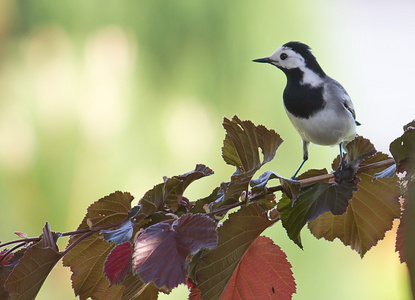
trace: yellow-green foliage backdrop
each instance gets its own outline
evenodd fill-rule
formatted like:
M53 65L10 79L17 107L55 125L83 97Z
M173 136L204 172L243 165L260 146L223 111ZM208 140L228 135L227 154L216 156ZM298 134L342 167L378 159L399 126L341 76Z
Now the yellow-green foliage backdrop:
M362 124L359 133L372 140L379 149L386 151L391 140L401 134L401 126L413 119L413 99L409 76L414 68L413 49L414 43L413 3L402 0L386 3L371 1L270 1L192 1L176 0L130 1L62 0L58 1L30 0L24 1L2 0L0 4L0 241L14 239L13 231L21 231L36 237L47 220L55 231L75 230L90 203L116 190L129 191L138 199L164 176L172 176L192 170L196 163L204 163L214 169L216 174L191 186L187 195L192 200L207 195L219 183L228 179L234 170L223 162L220 150L224 134L221 124L223 117L236 115L277 130L285 141L278 151L276 159L265 168L290 176L301 160L301 142L285 115L281 99L286 78L277 68L250 63L252 59L269 55L280 45L291 40L299 40L311 45L325 71L343 83L354 100L358 118ZM407 275L394 250L394 230L361 260L359 255L337 241L333 243L315 240L307 230L303 230L304 252L286 237L285 230L278 224L265 232L288 254L299 289L293 299L409 299ZM69 271L59 263L40 292L38 299L73 299ZM338 149L318 146L310 148L309 168L328 168ZM182 287L170 295L170 299L187 299L186 289Z

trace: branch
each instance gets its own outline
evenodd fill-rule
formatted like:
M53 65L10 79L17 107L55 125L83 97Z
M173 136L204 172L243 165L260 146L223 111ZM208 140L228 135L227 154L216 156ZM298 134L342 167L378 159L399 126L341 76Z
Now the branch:
M106 225L96 227L79 229L79 230L72 231L61 233L60 232L59 237L67 236L71 236L80 234L84 234L79 238L66 249L62 252L63 256L79 243L86 238L91 235L102 230L111 228L116 227L122 224L124 222L118 222ZM19 248L32 242L39 242L42 236L37 237L27 238L16 240L11 241L4 243L0 243L0 248L10 245L20 243L8 250L3 258L12 252Z
M258 201L258 200L263 198L266 194L272 194L278 191L282 191L282 185L277 185L279 186L275 186L267 188L263 192L249 196L248 201L246 202L239 202L226 206L219 208L216 210L209 213L209 215L213 215L229 211L229 210L243 205L247 203ZM334 178L334 173L329 174L321 175L299 180L301 187L304 187L313 184L317 182L326 181ZM388 167L396 162L392 158L387 160L377 162L369 164L359 167L357 174L361 173L369 169L374 169L382 167Z
M61 253L65 254L83 240L89 236L104 229L116 227L122 224L124 222L119 222L115 223L96 227L79 229L74 231L65 232L59 234L60 237L67 236L71 236L80 234L84 234L66 249ZM251 202L255 202L263 198L265 195L272 194L278 191L282 191L282 185L270 187L259 193L248 196L248 200L235 203L227 206L221 207L216 210L207 214L212 215L228 212L231 209L238 207ZM0 248L3 247L14 244L18 244L7 251L8 254L27 244L40 241L41 237L24 238L24 239L15 240L4 243L0 243ZM334 177L333 173L311 177L306 179L299 180L301 187L307 186L320 181L326 181ZM396 162L392 159L377 162L359 167L357 174L361 173L366 170L376 168L387 167Z

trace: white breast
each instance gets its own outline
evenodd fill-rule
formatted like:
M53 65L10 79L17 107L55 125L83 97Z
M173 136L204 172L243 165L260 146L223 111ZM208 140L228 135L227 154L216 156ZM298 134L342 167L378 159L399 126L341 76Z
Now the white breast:
M334 145L353 140L356 135L356 128L355 121L351 113L345 110L339 113L329 108L328 109L324 109L316 113L307 119L303 118L297 118L287 111L286 111L289 118L303 140L320 145Z

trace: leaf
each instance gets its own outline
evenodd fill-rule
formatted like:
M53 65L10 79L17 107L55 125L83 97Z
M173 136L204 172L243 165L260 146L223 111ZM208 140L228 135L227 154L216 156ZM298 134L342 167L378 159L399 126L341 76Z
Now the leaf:
M62 255L58 250L56 243L57 238L57 234L51 232L49 224L47 222L43 229L43 234L41 240L37 243L29 247L8 277L5 283L5 288L11 299L35 299L35 298L48 275L55 265L60 259Z
M279 179L282 190L289 198L293 199L294 204L297 199L300 191L301 185L299 181L295 180L287 179L272 171L268 171L260 175L259 179L252 179L250 183L253 193L258 193L265 189L268 181L275 178Z
M396 172L396 164L394 164L379 172L373 175L375 179L382 178L390 178L394 176Z
M9 295L5 288L4 284L15 266L23 256L27 249L25 248L20 249L20 250L13 253L8 254L3 260L0 266L0 299L9 299ZM5 255L8 250L3 250L5 251L0 252L0 258Z
M165 287L169 290L181 284L186 282L188 268L188 264L186 260L189 255L197 253L200 249L205 248L211 249L215 247L217 243L216 222L204 215L200 214L186 214L173 222L163 222L150 226L140 235L136 238L133 256L133 273L138 273L145 283L154 282L157 287Z
M153 214L166 205L169 207L178 207L180 196L182 196L185 189L194 181L203 177L212 175L213 171L205 165L198 164L193 171L189 172L188 173L170 178L165 178L164 182L155 186L144 195L139 201L140 209L137 214L136 217L139 221Z
M322 214L329 211L336 215L340 215L346 212L347 206L349 201L352 197L352 194L356 187L355 183L351 183L344 181L340 184L335 183L319 182L314 184L301 190L297 200L294 205L292 200L284 193L278 204L278 210L280 213L281 221L289 236L300 248L303 248L300 237L300 233L305 224L315 219ZM325 173L325 171L321 171L321 175ZM316 174L314 170L312 174ZM306 172L303 176L307 176Z
M250 185L253 193L257 193L263 191L265 188L269 180L277 178L282 178L282 176L272 171L266 171L266 172L260 175L258 179L253 179L250 181Z
M373 144L367 139L361 136L358 136L353 140L346 145L347 152L346 159L347 163L351 164L355 164L357 166L367 158L375 154L376 150Z
M110 242L111 241L117 244L123 243L129 241L131 238L133 234L134 228L133 224L130 219L126 219L128 220L126 221L116 229L112 230L101 230L101 233L103 233L104 239Z
M287 299L291 299L292 295L296 290L295 281L291 269L291 265L287 260L285 253L267 237L259 236L250 246L243 257L236 270L233 274L225 290L221 297L221 300L244 299L276 299L280 300Z
M353 140L346 145L347 153L345 156L346 165L344 165L342 169L338 168L340 163L340 156L337 156L332 165L334 171L335 181L338 183L346 182L359 181L356 175L360 164L369 157L374 155L376 152L374 145L368 139L358 136Z
M265 211L259 206L253 203L248 206L243 206L236 212L229 215L229 217L218 230L219 241L217 247L202 254L200 260L196 263L194 279L197 283L197 288L201 290L202 294L202 299L207 300L220 298L237 267L250 246L261 233L273 223L268 219Z
M283 141L277 133L273 130L269 130L262 125L256 126L250 121L241 121L236 115L230 120L224 117L223 126L227 133L225 137L224 144L222 148L222 155L226 163L237 167L237 174L245 173L259 168L264 164L270 161L274 158L277 149ZM260 158L258 148L262 149L263 158L262 163Z
M397 164L399 172L408 172L407 177L410 178L414 174L415 168L415 120L404 126L404 134L400 137L394 140L390 145L390 150Z
M15 234L21 238L23 238L23 239L28 237L26 233L20 232L14 232Z
M208 205L213 202L217 199L219 198L218 195L220 188L218 187L216 188L215 188L209 196L203 198L196 201L190 211L192 213L204 213L206 212L204 208L206 204L207 205Z
M210 205L212 211L222 205L234 203L238 200L242 192L248 189L249 183L256 171L260 169L264 164L271 161L274 157L277 149L283 141L277 133L273 130L269 130L262 125L255 126L251 121L241 121L236 115L230 120L224 117L223 126L227 131L222 149L222 156L226 163L236 167L236 171L231 177L231 181L221 185L221 190L220 197ZM262 160L260 156L259 148L262 152Z
M104 264L104 272L105 276L109 279L112 285L121 283L125 278L131 271L132 252L132 248L131 243L127 241L123 243L116 246L110 253L107 257Z
M350 201L346 213L340 216L336 216L329 212L320 216L315 220L309 223L309 228L313 235L319 238L323 237L331 242L338 237L345 245L349 245L363 257L365 253L381 239L384 237L386 231L391 230L393 220L399 217L400 213L400 206L398 198L400 194L398 182L396 178L383 178L374 180L374 175L380 169L368 169L358 174L361 180L358 184L358 190L353 194L353 198ZM363 162L362 166L373 163L390 159L386 154L378 153Z
M158 297L159 290L153 283L145 284L140 280L137 276L130 273L124 281L123 286L125 287L121 299L124 300L131 300L135 299L148 300L156 300ZM108 299L107 297L102 299Z
M116 299L121 297L124 287L122 286L110 286L108 279L104 276L103 271L104 262L114 246L103 239L97 233L86 238L80 242L65 255L63 259L64 266L69 266L72 272L71 280L75 295L79 295L80 299L95 298L99 299L105 295L107 299ZM119 223L125 220L131 207L131 202L134 198L128 193L123 193L118 191L107 196L97 201L90 205L84 218L78 229L82 229L89 228L86 220L90 219L95 227L106 225ZM80 235L72 237L69 241L67 248L75 243ZM139 288L139 278L137 283Z

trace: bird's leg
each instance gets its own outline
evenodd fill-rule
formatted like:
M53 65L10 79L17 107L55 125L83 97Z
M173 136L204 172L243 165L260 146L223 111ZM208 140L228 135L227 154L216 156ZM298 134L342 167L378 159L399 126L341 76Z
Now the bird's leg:
M295 179L298 173L304 164L308 159L308 150L309 142L303 140L303 160L302 162L294 174L291 178L292 180L296 180Z
M294 174L291 178L292 180L296 180L295 179L298 173L304 164L307 160L309 158L304 157L302 162Z
M345 164L344 161L344 157L342 148L342 144L340 142L339 146L340 154L340 162L339 167L340 171L342 171Z

